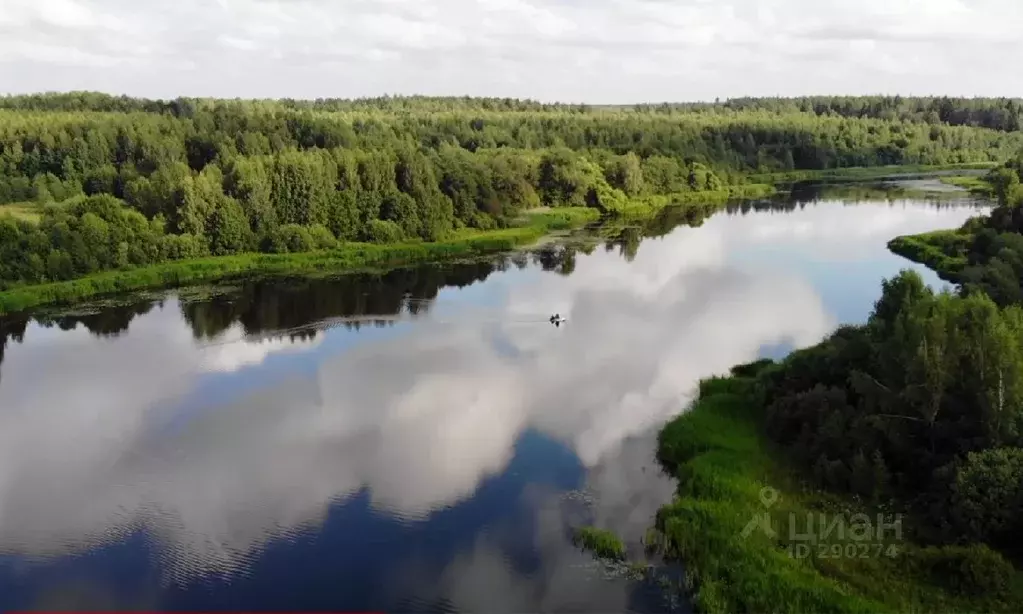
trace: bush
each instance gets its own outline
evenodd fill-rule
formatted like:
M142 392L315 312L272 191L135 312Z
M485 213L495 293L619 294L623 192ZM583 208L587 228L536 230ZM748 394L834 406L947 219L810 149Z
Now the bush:
M935 583L946 587L953 591L979 596L985 595L996 596L1004 594L1008 589L1015 573L1013 565L996 552L984 545L972 545L967 547L949 546L938 548L932 547L915 552L910 559L922 571L931 576Z
M951 513L958 531L973 540L1006 543L1023 530L1023 448L997 448L969 454L965 463L957 472L952 488Z
M272 231L268 237L268 251L275 253L298 253L312 251L315 249L315 243L309 231L306 227L295 224L286 224Z
M337 239L331 231L326 226L319 224L314 224L309 229L309 235L316 249L320 250L325 249L332 249L337 247L338 243Z
M196 258L208 255L209 251L205 241L200 237L186 233L178 235L166 235L161 238L161 251L169 259L176 260Z
M370 220L367 226L367 240L376 243L395 243L404 240L404 234L401 228L395 222L384 220Z

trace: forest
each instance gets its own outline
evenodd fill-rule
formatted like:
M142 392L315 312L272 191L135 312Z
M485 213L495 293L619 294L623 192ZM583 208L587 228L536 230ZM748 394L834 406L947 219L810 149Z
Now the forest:
M761 373L767 433L786 448L817 486L877 501L895 497L908 501L926 524L914 527L919 536L946 543L983 543L1012 550L1019 544L1013 538L1023 527L1023 309L1018 304L1001 308L981 292L962 296L934 293L916 273L906 272L888 281L867 325L842 328L821 345L797 353Z
M439 240L516 225L522 213L544 207L580 207L611 215L637 202L722 202L730 196L750 193L749 174L889 165L944 165L1000 162L1023 147L1023 134L1008 121L989 118L1019 112L1015 101L888 99L770 101L619 109L510 100L426 97L301 101L183 99L155 101L83 92L0 98L0 290L196 258L258 252L281 254L328 250L349 242L389 243ZM912 110L937 104L937 116Z

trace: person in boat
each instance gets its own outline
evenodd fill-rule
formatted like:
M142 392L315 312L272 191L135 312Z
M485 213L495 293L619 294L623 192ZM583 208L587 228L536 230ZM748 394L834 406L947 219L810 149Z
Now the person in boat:
M553 324L559 324L562 320L560 314L555 313L557 314L552 315L549 321Z

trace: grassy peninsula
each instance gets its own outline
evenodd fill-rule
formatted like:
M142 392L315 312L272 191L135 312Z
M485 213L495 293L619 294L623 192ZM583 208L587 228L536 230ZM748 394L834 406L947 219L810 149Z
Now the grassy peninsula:
M960 284L964 294L980 292L989 296L1000 305L1009 305L1023 302L1023 202L1023 156L1006 163L979 180L980 184L973 188L974 193L986 193L997 199L998 205L989 216L971 219L959 229L940 231L894 238L888 245L893 252L934 269L942 278Z

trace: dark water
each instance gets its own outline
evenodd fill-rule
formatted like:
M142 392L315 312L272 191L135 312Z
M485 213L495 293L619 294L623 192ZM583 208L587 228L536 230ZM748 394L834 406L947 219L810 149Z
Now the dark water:
M844 203L809 196L782 209L748 206L717 214L698 227L676 227L674 219L615 231L612 242L469 265L432 267L329 280L247 283L27 321L4 320L0 375L0 609L75 608L196 610L685 611L685 603L669 602L653 580L634 579L579 552L570 542L570 527L590 523L613 529L627 540L632 560L644 561L640 538L674 488L653 461L653 438L660 425L685 408L697 380L744 361L814 343L839 323L862 321L879 293L879 280L910 264L884 249L891 236L959 225L977 209L911 201ZM546 320L555 311L570 321L557 329Z

